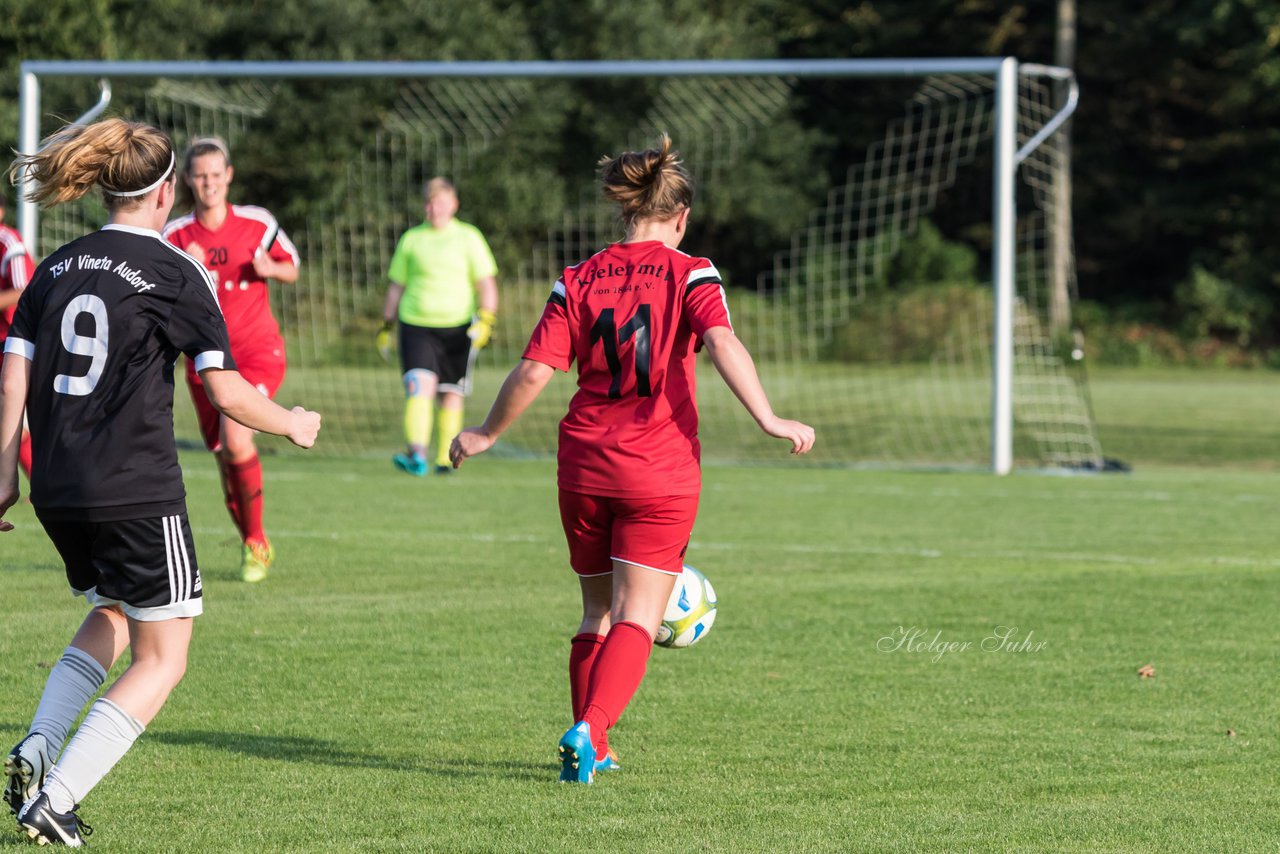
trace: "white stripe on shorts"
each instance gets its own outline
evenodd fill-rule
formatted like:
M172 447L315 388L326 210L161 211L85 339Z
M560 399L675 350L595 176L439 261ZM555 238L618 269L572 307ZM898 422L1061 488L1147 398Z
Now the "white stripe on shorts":
M179 589L180 595L179 600L184 601L190 598L192 593L191 586L192 581L190 562L185 545L181 517L174 515L172 523L175 541L175 549L179 558L178 562L180 585Z
M174 565L173 542L170 530L170 517L162 517L162 522L166 563L169 578L170 596L169 604L173 604L177 601L176 590L176 581Z
M193 573L190 558L186 546L181 517L175 516L173 521L176 543L181 562L182 595L180 600L185 601L191 599L193 595Z
M186 549L181 516L171 516L162 518L165 540L166 559L171 591L170 605L191 599L193 591L192 587L193 581L190 560Z

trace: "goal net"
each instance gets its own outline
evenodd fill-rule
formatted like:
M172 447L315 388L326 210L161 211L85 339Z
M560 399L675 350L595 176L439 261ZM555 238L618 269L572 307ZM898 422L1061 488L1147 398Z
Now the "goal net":
M777 412L813 423L820 439L812 463L987 468L991 462L993 301L990 271L995 80L981 75L922 78L893 111L865 125L865 138L821 139L798 105L814 109L814 84L806 78L762 76L644 78L625 87L508 77L414 79L368 90L382 99L358 151L347 154L327 197L309 202L302 216L279 216L304 259L298 283L271 287L287 345L289 373L277 400L316 408L326 416L321 452L377 456L398 447L403 399L397 366L382 363L373 350L392 251L401 232L422 220L421 184L434 175L448 175L460 189L460 217L481 227L499 259L501 307L494 342L479 357L466 421L478 422L520 352L560 271L623 236L614 213L600 199L592 168L600 153L650 146L661 132L669 133L697 181L688 252L709 255L724 275L735 328L752 353ZM1075 293L1071 246L1059 225L1055 178L1066 149L1051 135L1019 168L1013 373L1014 457L1019 465L1097 468L1102 459L1083 376L1072 362L1061 300ZM150 121L170 131L179 147L197 135L226 137L238 167L232 201L274 206L260 197L248 152L282 144L275 115L286 82L172 79L119 84L111 113ZM777 443L763 436L703 358L698 371L705 458L749 462L780 459ZM553 454L557 424L575 387L572 376L559 376L499 445L506 454ZM46 211L40 219L39 250L43 255L106 219L96 200ZM1058 110L1048 85L1024 76L1018 85L1018 144L1035 136ZM183 390L175 405L180 438L198 438ZM567 105L574 115L549 115L549 105ZM841 86L872 87L880 81L851 80ZM592 125L574 140L575 122Z

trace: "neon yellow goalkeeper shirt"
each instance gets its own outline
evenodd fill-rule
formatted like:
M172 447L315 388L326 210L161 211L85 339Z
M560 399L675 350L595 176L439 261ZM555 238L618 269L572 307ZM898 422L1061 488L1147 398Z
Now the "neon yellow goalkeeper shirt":
M469 324L476 310L476 281L497 274L497 266L489 246L480 231L472 225L456 219L440 230L425 222L406 231L401 237L390 264L388 275L391 282L402 285L405 289L399 304L398 315L401 322L420 327L447 328Z

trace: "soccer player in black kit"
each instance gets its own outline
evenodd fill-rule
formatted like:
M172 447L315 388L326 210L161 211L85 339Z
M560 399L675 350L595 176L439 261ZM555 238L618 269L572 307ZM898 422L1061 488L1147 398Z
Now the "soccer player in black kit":
M69 585L92 606L89 614L50 673L28 734L7 756L5 798L28 836L40 842L80 847L90 830L75 812L82 798L110 771L154 717L184 674L193 620L202 610L201 587L173 433L174 363L181 352L193 360L213 403L224 415L253 429L283 436L305 449L315 442L321 417L300 407L284 410L244 380L235 369L219 304L207 270L159 236L174 202L175 152L165 133L144 124L112 119L86 126L69 126L49 137L38 154L19 157L13 167L37 182L29 198L44 205L74 200L98 186L109 214L108 225L59 249L40 264L21 301L5 346L0 403L0 531L13 529L2 517L18 498L17 457L25 405L33 442L32 505L65 563ZM131 664L93 705L69 742L68 731L126 647L131 647Z

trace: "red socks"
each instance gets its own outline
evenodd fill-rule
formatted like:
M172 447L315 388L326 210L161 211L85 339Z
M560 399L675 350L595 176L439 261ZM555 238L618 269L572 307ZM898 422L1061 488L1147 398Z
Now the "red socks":
M224 492L229 512L241 534L242 540L246 542L266 542L262 519L262 473L259 459L256 455L245 462L221 464Z
M230 464L218 456L217 461L221 483L224 494L225 505L243 541L244 531L239 512L239 504L236 498L236 493L229 470Z
M19 452L19 463L27 478L28 482L30 481L32 458L32 448L30 434L24 430L21 437Z
M598 653L606 638L602 635L590 633L580 633L572 638L569 662L569 677L571 693L572 721L576 723L581 720L586 704L586 698L591 670Z
M573 708L573 716L571 720L576 723L582 720L582 713L586 708L586 691L591 679L591 668L594 664L596 655L604 644L604 635L595 635L585 631L578 635L573 635L568 652L568 691ZM608 742L603 731L600 735L605 742L605 750L608 750Z
M602 756L607 747L606 733L619 718L643 679L653 642L648 632L636 623L624 621L613 625L595 657L581 719L589 724L598 755Z

